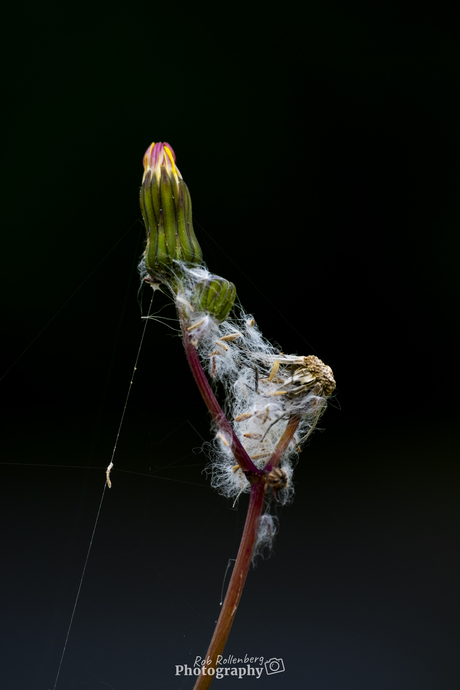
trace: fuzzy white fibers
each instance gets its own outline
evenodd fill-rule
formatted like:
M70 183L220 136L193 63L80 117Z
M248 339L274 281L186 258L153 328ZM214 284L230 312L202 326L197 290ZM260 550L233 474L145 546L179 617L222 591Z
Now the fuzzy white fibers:
M179 263L176 274L168 285L175 295L176 305L186 322L188 333L213 384L222 386L225 398L224 411L241 443L256 466L261 469L267 464L283 433L290 417L294 414L302 418L299 426L279 464L287 481L274 487L277 502L284 505L291 499L294 491L292 479L293 464L300 451L300 445L312 432L326 406L326 401L321 386L305 368L304 357L286 356L265 339L257 326L254 318L240 307L234 309L237 315L219 324L207 313L194 309L194 295L198 283L212 276L203 266L189 266ZM211 483L221 494L236 500L241 493L250 491L250 484L242 470L238 466L231 451L231 445L221 429L216 428L214 442L211 448L211 463L206 469L211 475Z
M260 518L258 528L258 532L253 552L252 558L253 564L258 555L264 557L265 553L270 554L270 553L274 538L278 530L278 519L267 513L263 513Z

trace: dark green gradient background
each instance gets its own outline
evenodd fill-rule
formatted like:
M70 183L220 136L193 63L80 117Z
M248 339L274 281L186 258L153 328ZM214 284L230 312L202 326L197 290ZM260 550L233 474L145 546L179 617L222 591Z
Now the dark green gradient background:
M286 351L317 355L332 366L338 382L337 395L297 466L295 503L278 511L280 526L273 557L251 571L225 654L283 658L286 671L260 680L215 680L215 687L307 690L453 690L459 687L459 506L457 354L460 148L458 91L460 59L455 13L447 3L419 4L416 13L402 3L353 4L307 3L300 5L155 6L137 3L71 8L28 4L6 21L2 187L2 376L1 539L1 686L10 690L45 690L53 686L144 322L138 309L136 265L144 238L138 205L143 153L153 139L171 142L193 199L196 230L209 268L235 282L242 303L265 333ZM209 420L193 383L177 335L158 323L149 323L116 455L112 490L106 493L56 690L103 690L190 689L194 684L174 675L174 667L204 655L216 620L225 568L237 549L247 498L236 509L209 488L202 445L211 439ZM156 309L167 301L156 293Z

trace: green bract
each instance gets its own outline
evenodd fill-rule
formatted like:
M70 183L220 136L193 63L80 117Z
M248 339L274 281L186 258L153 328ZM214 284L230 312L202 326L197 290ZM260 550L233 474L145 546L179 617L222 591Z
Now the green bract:
M205 311L211 316L219 322L225 321L234 304L236 296L236 289L234 284L218 276L212 275L197 284L194 296L194 307L199 311Z

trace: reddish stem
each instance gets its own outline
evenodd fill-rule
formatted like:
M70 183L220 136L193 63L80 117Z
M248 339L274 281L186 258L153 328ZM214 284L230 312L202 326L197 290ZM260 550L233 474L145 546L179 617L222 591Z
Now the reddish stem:
M222 654L228 638L242 593L250 565L258 531L259 521L263 506L266 484L266 474L254 476L251 488L250 500L243 533L235 564L221 612L205 659L202 672L195 683L194 690L207 690L215 676L208 673L210 668L216 669L218 656ZM298 417L293 417L289 421L269 463L276 467L280 458L287 448L296 430L300 420Z
M281 458L291 442L300 420L298 416L292 416L269 461L263 469L258 469L248 455L235 433L230 423L223 412L213 392L201 365L195 346L186 327L187 320L182 312L178 309L185 352L193 375L205 403L217 426L230 441L233 454L239 466L246 472L251 484L251 494L244 529L235 564L222 608L206 657L202 672L195 683L194 690L207 690L215 676L209 674L209 669L216 669L218 657L222 654L229 635L246 580L257 537L259 522L263 507L268 473L279 464Z
M202 671L195 684L194 690L206 690L210 685L215 675L208 674L210 668L216 669L218 656L222 654L230 632L241 596L250 565L257 534L259 521L263 506L265 490L265 483L262 477L252 485L249 506L243 533L237 557L220 615L209 646Z
M222 431L224 436L229 440L232 452L239 466L245 471L257 474L262 474L263 470L258 469L249 456L236 435L232 427L221 408L214 394L201 365L196 348L193 344L191 336L186 327L186 322L180 310L178 309L181 326L183 342L187 359L196 382L204 401L214 420L218 428Z
M295 433L300 422L300 417L296 415L292 415L289 419L282 437L281 438L276 447L274 452L265 466L263 471L269 472L278 466L281 459Z

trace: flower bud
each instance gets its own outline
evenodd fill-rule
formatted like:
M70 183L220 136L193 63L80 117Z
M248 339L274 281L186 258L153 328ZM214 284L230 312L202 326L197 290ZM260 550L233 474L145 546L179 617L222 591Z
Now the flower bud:
M147 232L147 243L144 256L146 269L150 276L158 280L170 274L175 259L189 263L201 263L202 253L194 232L192 222L192 208L190 194L175 163L175 155L171 146L166 143L154 143L148 148L144 157L144 174L140 194L140 203L143 217Z
M206 279L198 282L194 295L194 305L197 311L204 311L219 322L225 321L234 304L236 296L236 289L234 284L218 276L211 275Z

